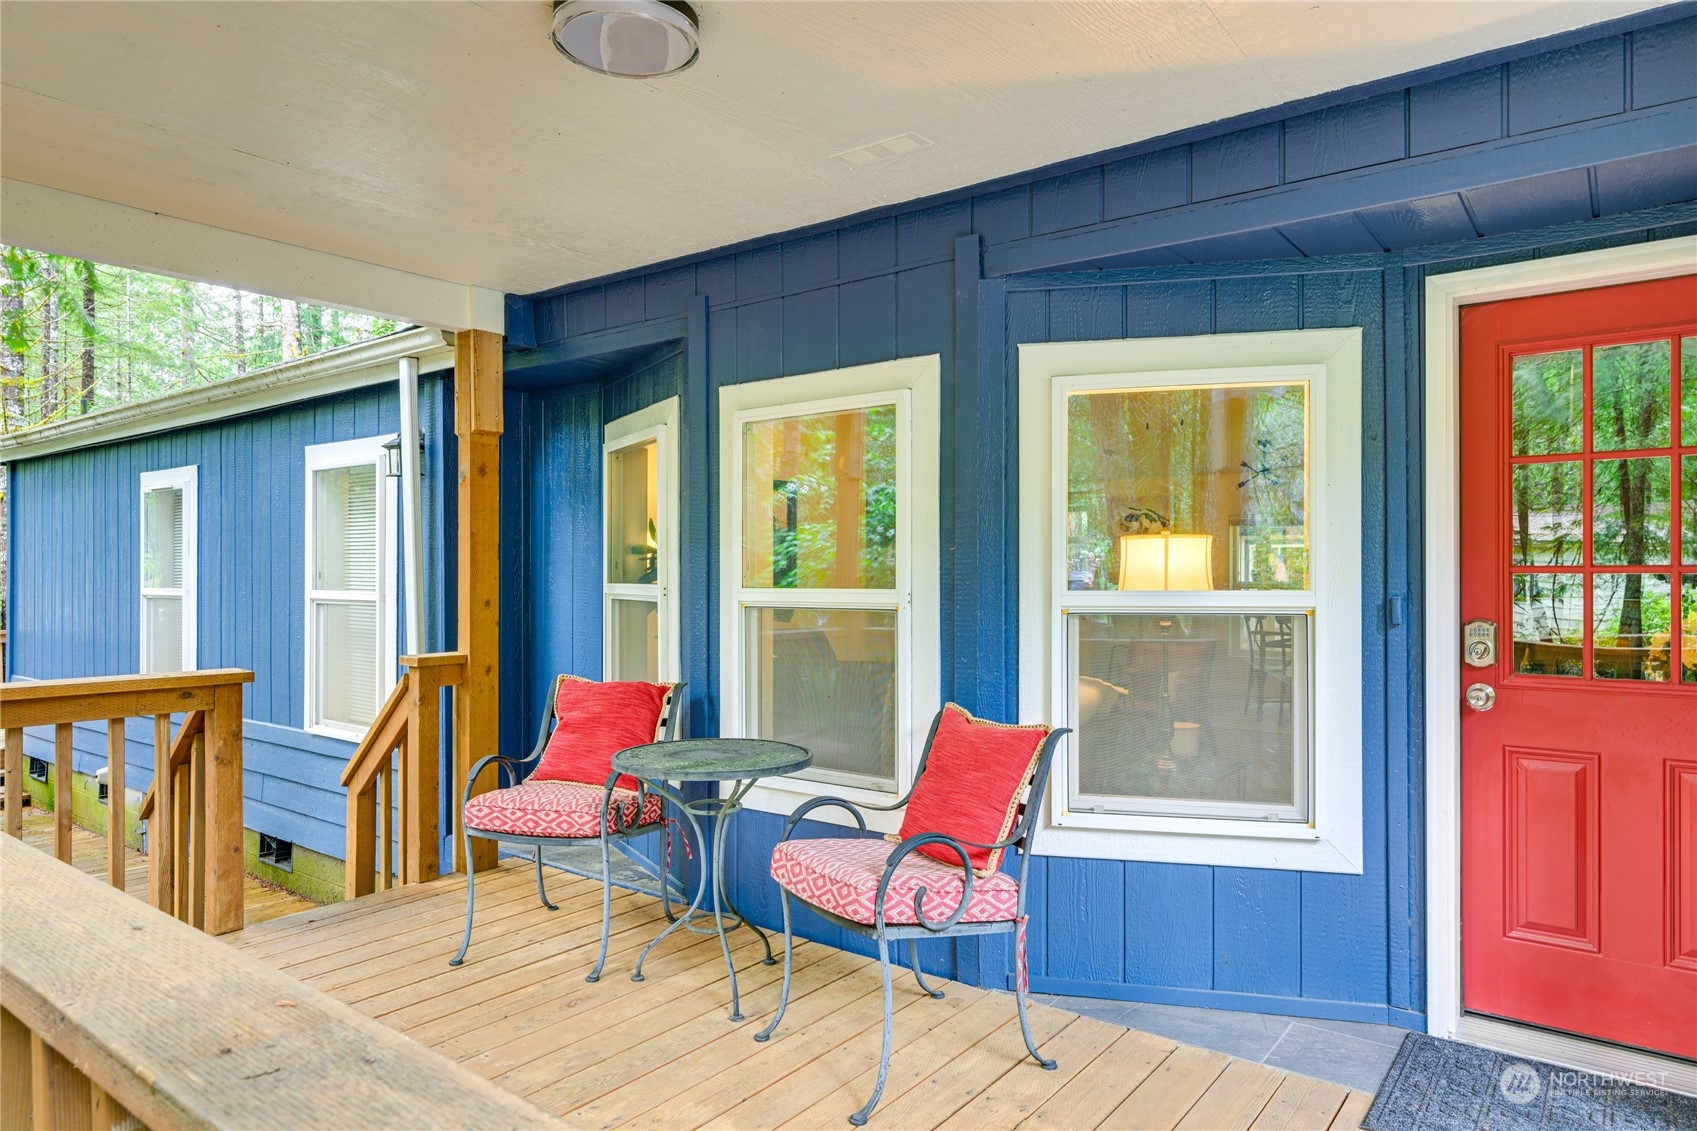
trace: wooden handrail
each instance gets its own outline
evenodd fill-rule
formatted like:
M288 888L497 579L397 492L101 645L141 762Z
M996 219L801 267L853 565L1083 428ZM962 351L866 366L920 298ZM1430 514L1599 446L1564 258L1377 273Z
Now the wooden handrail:
M0 844L0 864L6 877L6 913L0 920L0 1053L6 1085L0 1092L0 1127L133 1126L130 1116L153 1128L448 1127L554 1128L565 1125L535 1106L330 996L126 898L90 877L10 841ZM140 976L108 979L90 993L90 971L140 970Z
M154 719L155 779L143 801L141 819L148 820L150 902L217 935L243 926L242 711L243 686L254 679L253 673L241 668L0 683L0 727L5 727L6 833L20 839L24 727L54 726L55 856L68 863L71 858L71 766L74 723L106 721L108 750L108 880L121 890L125 882L126 718L147 715ZM170 715L181 711L188 716L173 742Z
M441 793L437 756L440 738L439 692L445 687L457 687L464 681L468 657L463 653L440 653L401 657L405 670L344 769L340 780L347 792L347 836L345 894L349 899L398 884L409 884L435 878L439 871L439 809ZM392 814L399 810L399 836L392 827ZM394 859L397 840L400 860Z

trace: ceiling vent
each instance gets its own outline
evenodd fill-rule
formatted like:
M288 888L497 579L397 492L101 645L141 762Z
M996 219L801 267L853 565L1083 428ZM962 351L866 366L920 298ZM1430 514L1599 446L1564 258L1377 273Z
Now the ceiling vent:
M849 167L858 168L880 163L932 145L931 141L915 133L909 132L832 155L833 159Z

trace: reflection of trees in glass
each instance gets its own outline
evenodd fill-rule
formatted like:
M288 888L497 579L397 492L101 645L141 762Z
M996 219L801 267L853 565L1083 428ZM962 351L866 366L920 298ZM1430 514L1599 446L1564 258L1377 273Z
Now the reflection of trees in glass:
M1515 357L1512 366L1512 423L1513 455L1540 455L1578 452L1581 448L1582 385L1583 373L1581 350Z
M1133 508L1147 508L1168 519L1173 532L1215 535L1215 577L1226 577L1231 534L1251 539L1264 530L1263 560L1280 562L1253 581L1257 588L1306 587L1306 385L1234 386L1111 391L1074 394L1068 397L1067 513L1067 565L1070 588L1107 588L1121 519Z
M1671 342L1663 341L1596 348L1593 352L1592 421L1593 447L1599 451L1629 450L1667 445L1671 402ZM1656 521L1653 499L1669 495L1667 459L1599 461L1594 465L1594 512L1593 549L1596 559L1635 565L1668 560L1665 502L1660 523ZM1645 630L1644 585L1640 574L1624 576L1614 628L1617 639L1642 637ZM1594 622L1600 627L1606 623L1599 615Z
M777 467L788 475L772 483L772 587L777 588L894 588L896 539L896 409L887 405L841 414L822 414L756 426L784 429ZM846 521L858 528L859 548L843 544L842 524ZM846 554L856 559L850 579L840 571L839 556Z
M1517 465L1513 471L1513 561L1517 564L1580 564L1583 550L1582 511L1580 501L1582 470L1579 460Z

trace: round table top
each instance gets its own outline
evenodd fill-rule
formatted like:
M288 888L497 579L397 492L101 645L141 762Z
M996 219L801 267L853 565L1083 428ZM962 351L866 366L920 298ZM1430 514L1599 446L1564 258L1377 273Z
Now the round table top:
M743 780L792 773L808 767L812 761L812 754L802 747L778 741L741 738L699 738L655 743L629 748L615 753L612 758L613 769L641 778L680 781L712 781Z

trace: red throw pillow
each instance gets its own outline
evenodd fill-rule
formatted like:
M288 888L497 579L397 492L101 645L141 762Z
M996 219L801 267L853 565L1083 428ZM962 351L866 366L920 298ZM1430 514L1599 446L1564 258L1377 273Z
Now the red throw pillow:
M954 703L944 706L923 772L907 805L899 836L903 839L924 832L940 832L968 842L995 843L1007 836L1015 821L1021 795L1032 779L1042 744L1052 729L1045 725L1015 726L977 719ZM997 870L1003 850L966 848L975 875L988 876ZM947 845L927 844L917 850L949 864L959 865L959 856Z
M596 682L568 676L559 681L556 703L556 723L532 780L561 780L603 786L612 770L611 759L619 750L654 742L672 685L637 682ZM631 790L638 787L635 779L622 774L617 785Z

